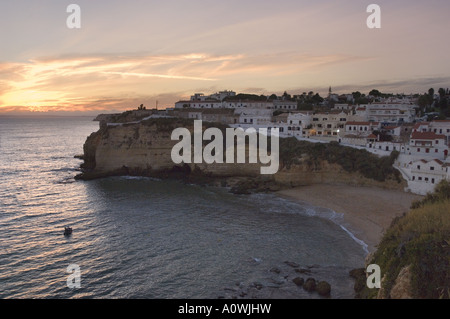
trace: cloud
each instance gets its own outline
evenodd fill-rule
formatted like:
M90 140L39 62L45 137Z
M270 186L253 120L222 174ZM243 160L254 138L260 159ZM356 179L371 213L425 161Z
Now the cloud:
M148 97L171 92L180 92L184 94L188 88L197 87L199 82L218 82L231 78L236 81L243 77L280 76L291 74L313 68L320 68L328 65L345 63L365 58L340 55L317 56L300 54L293 52L282 52L278 54L262 55L213 55L202 53L196 53L172 55L119 55L75 56L49 57L31 60L24 63L0 63L0 98L3 102L0 106L3 110L10 106L20 105L33 110L63 109L74 108L82 110L90 109L117 107L119 103L126 103L138 97Z
M375 59L374 57L343 54L322 55L292 51L284 51L270 54L234 54L214 55L201 52L166 55L70 55L58 57L46 57L19 63L0 63L0 112L12 109L21 109L38 111L53 110L105 111L114 110L123 110L136 107L142 103L153 108L158 100L160 107L172 107L175 101L188 97L195 92L212 93L219 90L228 89L245 91L249 93L265 94L291 88L295 80L298 84L307 83L311 74L323 82L327 82L326 75L332 73L336 76L337 69L343 72L354 63L367 62ZM375 88L386 90L410 88L420 88L420 92L432 87L444 86L450 77L423 77L410 80L375 81L348 85L336 83L332 89L336 91L368 90ZM302 90L315 89L311 87Z

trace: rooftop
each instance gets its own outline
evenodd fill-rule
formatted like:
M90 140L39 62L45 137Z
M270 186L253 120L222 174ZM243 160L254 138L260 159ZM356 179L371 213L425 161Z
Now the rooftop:
M426 140L446 139L445 135L439 135L433 132L413 132L411 136L411 139Z

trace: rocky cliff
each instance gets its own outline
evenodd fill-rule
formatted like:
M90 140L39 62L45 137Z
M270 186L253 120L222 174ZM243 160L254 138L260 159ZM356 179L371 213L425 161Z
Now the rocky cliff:
M193 130L193 120L160 118L144 120L134 123L115 123L107 125L103 122L99 131L90 135L84 145L84 161L82 165L83 173L76 178L81 179L91 179L114 175L133 175L159 177L170 177L183 178L193 182L203 182L226 186L234 186L234 192L265 191L278 190L282 188L309 185L316 183L342 183L356 185L368 185L400 189L404 187L403 182L399 181L393 174L382 180L378 180L368 177L354 169L356 164L352 162L348 168L336 160L336 150L341 151L348 148L333 146L328 149L324 149L322 144L310 150L310 143L301 144L295 139L288 141L280 140L280 164L279 171L273 175L260 175L261 164L185 164L177 165L172 162L171 153L173 146L179 142L170 140L172 132L175 128L183 127ZM224 130L226 126L215 123L204 123L204 130L209 126ZM353 162L358 155L349 153L347 157Z

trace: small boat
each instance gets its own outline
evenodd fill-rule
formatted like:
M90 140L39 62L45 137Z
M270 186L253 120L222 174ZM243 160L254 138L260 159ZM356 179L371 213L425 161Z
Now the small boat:
M71 227L65 227L64 231L64 235L67 236L71 235L73 231Z

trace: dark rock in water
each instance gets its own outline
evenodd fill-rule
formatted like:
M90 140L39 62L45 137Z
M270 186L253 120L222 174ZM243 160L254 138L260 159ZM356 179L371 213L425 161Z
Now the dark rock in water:
M330 296L331 289L331 285L328 282L324 281L320 281L316 286L316 291L320 294L318 295L325 296Z
M310 274L311 272L310 270L301 268L297 268L296 267L295 272L303 274Z
M275 274L280 274L281 272L281 270L279 268L275 267L274 267L270 269L270 272L277 273Z
M312 264L314 265L310 265L306 266L310 269L313 268L318 268L321 266L317 264Z
M287 265L292 267L295 268L299 267L299 264L295 263L296 262L285 261L284 263Z
M365 277L366 276L365 269L363 268L356 268L358 269L354 269L349 272L349 275L353 278L357 279L361 277Z
M313 278L308 278L303 285L303 287L306 291L311 292L315 290L316 288L316 280Z
M303 286L304 282L305 282L303 278L299 277L297 277L292 280L297 286Z
M243 195L248 195L252 193L248 190L249 189L244 187L238 186L231 188L230 192L234 194Z
M366 273L364 268L357 268L359 269L354 269L349 272L350 276L355 279L354 288L355 291L358 295L366 286Z

